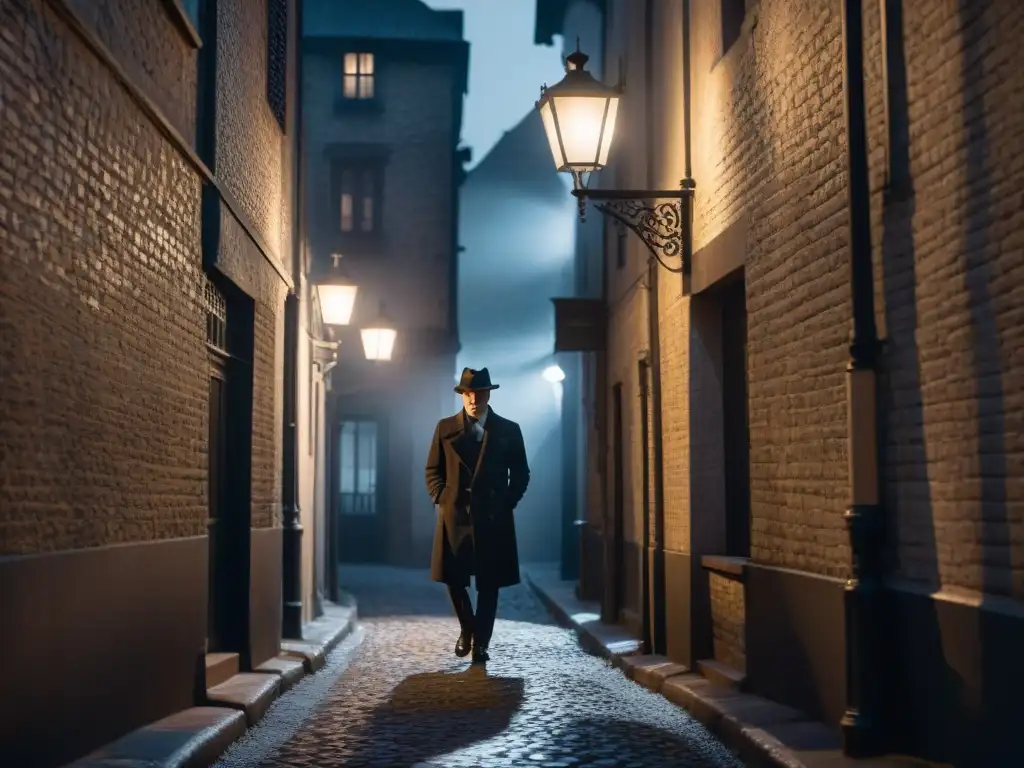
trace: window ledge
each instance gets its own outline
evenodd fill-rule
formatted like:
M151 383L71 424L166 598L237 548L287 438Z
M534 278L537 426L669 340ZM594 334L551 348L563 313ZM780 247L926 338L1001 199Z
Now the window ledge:
M744 581L745 576L745 568L750 559L742 557L735 557L716 555L703 555L701 558L701 565L704 569L730 578L734 580Z
M181 4L181 0L161 0L161 3L171 21L187 43L191 45L194 49L200 49L202 46L202 41L198 32L194 26L188 13Z

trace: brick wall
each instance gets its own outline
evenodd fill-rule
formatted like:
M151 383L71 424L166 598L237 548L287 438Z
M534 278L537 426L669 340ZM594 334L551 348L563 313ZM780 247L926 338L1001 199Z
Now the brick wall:
M267 100L267 25L266 2L260 2L254 10L252 0L218 0L218 54L217 174L227 190L236 198L258 234L278 258L290 250L291 193L290 144L285 139Z
M0 77L3 106L0 116L0 334L3 383L0 396L0 554L17 554L202 534L206 528L206 352L199 233L199 179L47 3L12 0L0 9ZM126 29L145 29L136 42L160 48L163 58L186 61L184 45L167 18L147 15L155 3L141 4L142 16L122 19ZM188 91L189 67L177 70L186 81L165 87L165 96ZM178 114L190 114L191 100L186 99Z
M745 642L745 601L743 581L717 573L708 573L709 583L714 659L740 672L746 672Z
M196 106L196 81L195 50L171 22L164 2L158 0L65 0L98 37L133 81L153 100L179 133L190 143L194 142ZM40 0L21 0L20 4L40 8L46 3Z
M290 270L292 206L291 143L276 120L267 97L267 18L265 2L254 13L249 0L218 0L218 37L217 178L235 199L242 213L277 263ZM283 303L287 290L277 273L226 206L222 213L221 254L226 271L256 302L255 316L252 469L252 519L254 527L274 527L280 518L283 411Z
M48 3L16 0L4 4L0 51L4 101L0 196L4 385L0 403L1 478L0 553L26 553L206 534L207 363L199 207L201 180L180 149L170 142L99 57ZM221 78L219 181L240 201L240 213L278 261L290 243L289 160L266 100L265 69L246 66ZM195 50L161 2L109 0L99 3L68 2L86 28L186 141L193 141L195 113ZM256 299L253 514L255 525L273 525L279 503L283 283L227 207L223 208L221 266ZM241 45L265 56L265 19L259 14L242 24L237 5L221 2L221 67ZM276 134L239 134L239 123L250 127L266 114Z
M1024 163L1021 71L1024 67L1024 6L1002 2L961 3L948 1L904 4L912 198L883 203L880 191L876 196L875 234L882 315L888 331L888 388L883 405L887 418L886 498L899 577L951 589L1024 598L1024 487L1020 483L1024 435L1019 423L1024 401L1024 368L1021 361L1021 269L1024 264ZM884 147L886 115L878 110L872 116L872 138ZM885 155L879 155L872 169L877 186L886 177ZM876 77L873 103L882 101L881 81Z
M717 3L695 6L693 142L696 180L695 249L703 247L746 211L751 221L745 269L749 319L748 370L752 528L751 556L759 562L840 576L848 570L848 555L842 513L847 501L845 385L846 341L849 330L840 23L837 4L762 0L748 16L748 31L722 56Z

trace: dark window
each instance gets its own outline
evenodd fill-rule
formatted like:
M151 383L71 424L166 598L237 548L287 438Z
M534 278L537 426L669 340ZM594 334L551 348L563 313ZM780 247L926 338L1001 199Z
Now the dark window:
M624 226L617 224L615 225L616 241L616 260L617 268L622 268L626 266L628 253L627 246L627 232Z
M375 62L373 53L353 53L344 54L342 63L343 73L343 98L348 99L358 99L363 100L375 98Z
M722 54L728 51L731 46L738 40L746 13L746 0L721 0L722 37Z
M286 125L287 79L288 9L286 0L267 0L267 99L272 111L283 131Z
M340 512L344 515L375 515L377 511L376 502L377 476L377 424L373 421L345 421L341 423L339 446L339 476Z
M379 166L368 164L338 166L335 171L338 226L341 233L373 234L380 229L383 173Z

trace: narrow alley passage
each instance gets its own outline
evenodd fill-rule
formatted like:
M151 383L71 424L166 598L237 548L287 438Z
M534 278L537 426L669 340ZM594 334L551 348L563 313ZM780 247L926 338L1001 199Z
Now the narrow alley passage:
M624 678L619 671L580 650L572 633L556 626L525 584L503 591L487 671L453 655L457 631L443 586L430 582L425 572L366 567L344 569L342 585L357 596L360 621L358 628L332 655L326 667L278 700L263 720L223 756L217 768L294 768L436 766L493 768L519 766L578 766L738 768L739 764L703 727L669 702Z

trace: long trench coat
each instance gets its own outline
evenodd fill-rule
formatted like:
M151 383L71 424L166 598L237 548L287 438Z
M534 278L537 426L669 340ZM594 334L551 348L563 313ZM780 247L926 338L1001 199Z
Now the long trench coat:
M468 587L470 575L475 575L477 589L498 588L517 584L520 580L517 546L513 511L526 492L530 475L523 437L519 425L491 411L485 420L483 441L477 442L470 429L470 422L464 411L441 420L435 428L425 468L427 491L438 509L431 564L431 579Z

